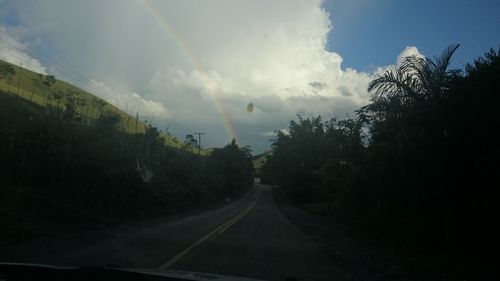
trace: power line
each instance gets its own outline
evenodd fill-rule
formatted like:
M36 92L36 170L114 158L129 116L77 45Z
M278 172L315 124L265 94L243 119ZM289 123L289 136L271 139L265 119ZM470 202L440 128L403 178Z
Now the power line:
M3 34L12 41L16 42L19 46L16 46L9 42L5 39L0 38L0 40L1 40L11 46L21 51L26 51L21 47L23 47L32 51L36 53L55 64L69 72L81 78L86 81L90 81L92 80L85 75L79 72L68 67L54 59L44 53L29 46L23 44L17 40L11 37L5 32L1 30L0 31ZM36 57L32 54L29 54L34 57ZM42 60L38 56L37 60L38 59Z
M115 99L120 103L125 104L125 112L128 114L130 94L126 99L119 96L112 95L94 86L92 82L95 81L84 74L69 67L51 57L43 52L24 44L10 36L9 34L0 29L0 33L6 35L3 39L0 35L0 41L1 41L13 48L12 50L5 46L0 45L0 49L2 49L13 57L23 61L25 65L36 67L40 67L41 66L30 61L31 58L50 64L56 68L60 74L67 77L71 81L77 81L81 83L83 87L91 90L94 94L98 94L103 97L107 96L109 98ZM198 134L199 152L201 155L201 135L206 133L194 133ZM13 52L15 50L19 51L27 54L31 57L25 58L21 57L18 53ZM188 131L192 131L181 124L172 124L182 128ZM150 122L152 122L153 116L151 116ZM15 45L11 42L17 43Z
M68 73L63 71L59 70L60 74L62 74L64 78L65 77L70 78L67 80L79 81L83 86L88 88L92 92L100 94L104 96L109 94L102 92L96 88L90 83L89 83L81 78L71 77L73 75L68 75ZM40 65L34 64L29 61L32 58L39 59L31 54L30 53L30 58L24 58L18 55L11 50L3 46L0 46L0 49L2 49L6 52L11 56L20 60L20 61L24 61L24 64L29 65L33 67L40 67ZM19 49L18 50L22 51L24 50ZM89 80L88 82L93 82ZM0 39L0 41L4 41L2 40Z
M12 50L8 49L7 48L0 45L0 49L2 49L6 52L10 54L11 56L16 58L23 62L25 65L29 65L35 67L40 66L35 64L34 64L29 61L29 58L24 58L10 51ZM15 64L14 62L13 64Z
M40 56L34 55L31 51L26 53L31 56L31 57L41 61L47 62L51 62L54 67L54 63L56 69L58 69L59 74L65 76L71 80L79 82L84 87L95 93L99 94L101 96L106 96L115 99L120 103L124 102L123 98L118 96L114 96L107 93L98 88L94 87L93 80L89 78L85 75L78 72L68 67L47 55L42 52L35 49L29 46L25 46L20 42L15 39L11 38L8 34L0 30L0 32L7 36L9 40L16 42L19 46L14 45L5 38L0 37L0 41L2 41L13 48L17 50L22 52L26 52L25 48L31 50ZM4 50L12 56L22 60L28 61L30 59L23 58L16 54L12 52L12 50L5 47L0 46ZM31 63L28 63L32 66L38 66ZM40 58L41 55L45 59Z

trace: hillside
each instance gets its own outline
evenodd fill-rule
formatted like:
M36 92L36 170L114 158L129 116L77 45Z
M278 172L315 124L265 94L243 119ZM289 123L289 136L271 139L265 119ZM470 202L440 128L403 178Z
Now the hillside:
M139 220L193 210L221 203L224 198L235 198L247 191L253 184L253 174L248 151L237 146L234 142L212 152L202 150L203 157L199 157L195 146L185 147L183 143L167 133L162 133L148 123L130 115L90 93L52 76L43 75L0 61L0 156L0 244L60 234L70 227L94 228L100 225L109 225L125 221Z
M125 132L133 134L145 134L146 123L137 117L132 116L120 109L100 98L92 94L77 87L50 75L43 75L17 66L4 61L0 59L0 92L19 97L32 102L43 107L49 107L64 111L70 106L74 108L76 118L80 123L89 124L96 120L103 114L113 114L119 116L119 129ZM182 148L182 142L167 133L159 132L164 140L166 145L176 148Z
M264 164L266 163L268 156L272 155L272 151L268 151L254 156L252 158L252 163L257 175L260 175L260 171Z

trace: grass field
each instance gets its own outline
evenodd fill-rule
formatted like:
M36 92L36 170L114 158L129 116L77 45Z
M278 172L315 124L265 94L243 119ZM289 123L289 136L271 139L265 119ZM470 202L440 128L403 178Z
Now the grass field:
M259 174L262 167L266 162L267 161L267 157L271 155L272 151L268 151L261 154L256 155L252 157L252 163L255 170L257 174Z
M17 66L4 61L0 60L0 67L10 66L15 73L11 75L0 76L0 90L8 94L17 96L21 98L42 106L60 109L62 111L66 110L66 105L70 102L74 103L76 115L81 122L90 123L96 120L102 114L112 113L118 115L120 119L120 129L131 134L143 134L147 125L142 121L96 96L64 81L56 79L51 80L51 76L46 76ZM164 140L166 145L180 149L182 146L182 141L166 133L162 132L160 134ZM209 154L202 151L202 154Z

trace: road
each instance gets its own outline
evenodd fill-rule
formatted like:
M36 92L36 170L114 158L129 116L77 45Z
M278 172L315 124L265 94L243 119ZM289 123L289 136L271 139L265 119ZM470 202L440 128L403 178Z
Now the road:
M318 245L287 220L274 203L270 187L257 184L250 192L236 202L216 210L178 219L157 222L153 225L127 225L56 239L42 239L0 249L0 261L29 262L69 266L82 265L104 266L117 265L124 267L132 267L182 270L248 277L269 280L345 280L348 275L333 264L322 252Z

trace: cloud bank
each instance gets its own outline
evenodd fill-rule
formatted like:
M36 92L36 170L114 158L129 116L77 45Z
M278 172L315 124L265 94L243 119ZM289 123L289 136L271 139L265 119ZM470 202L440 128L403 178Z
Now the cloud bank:
M224 120L229 120L235 130L242 145L251 145L257 153L269 147L270 132L288 127L288 122L298 114L321 114L327 117L335 116L342 118L368 102L367 85L375 74L342 68L342 55L326 50L327 36L333 27L319 0L235 1L227 0L205 1L90 1L70 1L16 2L13 7L27 38L36 39L30 41L32 48L45 49L71 69L77 69L89 78L87 88L122 108L139 111L144 116L151 116L160 128L169 125L172 132L180 137L195 131L206 131L204 143L208 146L221 145L230 141L230 130ZM415 47L404 49L403 54L419 52ZM250 101L255 109L248 113L245 108ZM47 64L48 71L58 71Z

